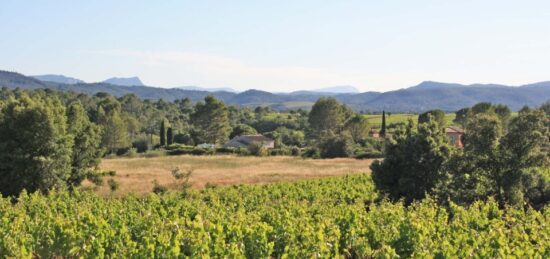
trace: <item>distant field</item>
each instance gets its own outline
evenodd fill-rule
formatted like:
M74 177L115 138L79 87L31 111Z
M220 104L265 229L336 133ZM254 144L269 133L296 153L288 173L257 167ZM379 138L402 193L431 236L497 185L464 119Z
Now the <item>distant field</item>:
M402 122L405 123L407 122L409 118L416 122L417 122L418 118L418 114L386 114L386 125L389 125L393 123L398 123ZM381 114L378 114L374 115L364 115L367 119L372 128L380 128L381 126L382 120L382 116ZM455 113L447 113L445 117L445 120L447 125L451 125L452 124L455 117Z
M358 160L349 158L312 160L295 157L249 157L227 156L166 156L153 158L126 158L104 159L100 166L102 170L113 170L118 173L113 177L120 185L116 194L120 195L128 193L142 194L151 192L154 180L169 188L177 188L176 182L170 173L173 168L178 167L183 170L193 170L190 181L194 188L202 188L208 183L219 185L250 184L289 181L368 172L372 160ZM96 191L105 195L110 192L108 186L105 184Z

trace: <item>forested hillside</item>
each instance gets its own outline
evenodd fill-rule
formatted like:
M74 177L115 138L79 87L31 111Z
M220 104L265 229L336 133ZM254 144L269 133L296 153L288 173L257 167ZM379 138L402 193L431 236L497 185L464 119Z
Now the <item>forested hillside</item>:
M173 101L178 99L188 98L193 101L199 101L210 94L228 104L251 107L262 106L268 106L278 110L286 110L299 108L309 109L320 96L332 96L358 112L362 111L379 112L383 110L394 112L422 112L433 109L441 109L447 111L454 111L482 102L488 102L505 104L513 110L518 110L525 105L532 106L538 106L550 98L550 82L544 82L514 87L499 85L484 85L478 84L472 85L450 84L434 82L424 82L415 87L381 93L377 92L353 93L326 93L306 91L299 91L291 93L271 93L259 90L250 90L240 93L222 91L212 92L196 90L187 90L176 88L162 88L138 85L134 86L124 86L105 83L87 83L66 84L42 81L16 73L0 71L0 87L32 89L41 88L48 88L65 91L72 91L80 93L95 94L99 92L105 92L117 97L127 94L134 94L142 99Z

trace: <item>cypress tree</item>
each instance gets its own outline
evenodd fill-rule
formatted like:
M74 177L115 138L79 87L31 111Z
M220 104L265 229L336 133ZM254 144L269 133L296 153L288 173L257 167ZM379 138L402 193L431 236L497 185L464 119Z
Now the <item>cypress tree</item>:
M381 137L385 137L386 135L386 124L385 111L383 111L382 118L382 122L381 129L379 135Z
M173 132L171 127L168 127L167 132L167 145L169 145L173 144Z
M161 147L166 145L166 134L165 123L164 118L161 123L160 130L160 145Z

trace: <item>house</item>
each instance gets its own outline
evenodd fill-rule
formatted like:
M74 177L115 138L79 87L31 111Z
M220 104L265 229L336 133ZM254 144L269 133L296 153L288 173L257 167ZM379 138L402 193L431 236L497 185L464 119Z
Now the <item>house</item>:
M463 142L462 144L461 138L464 133L464 130L458 127L454 126L449 126L445 128L445 132L448 137L449 137L451 144L455 146L456 147L462 148L463 146Z
M243 136L239 136L235 137L228 142L223 146L224 148L231 147L236 148L240 148L244 147L245 148L251 145L251 144L260 143L264 145L265 147L269 149L274 148L274 140L273 140L262 135L241 135Z

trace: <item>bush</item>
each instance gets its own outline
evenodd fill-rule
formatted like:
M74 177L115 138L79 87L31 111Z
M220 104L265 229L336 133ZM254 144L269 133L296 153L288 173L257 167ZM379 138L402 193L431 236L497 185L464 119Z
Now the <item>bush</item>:
M292 147L291 151L291 155L294 156L300 156L301 154L301 149L298 147Z
M268 151L266 147L263 144L259 143L253 143L247 147L251 155L263 157L268 155Z
M219 147L221 148L216 148L215 151L216 153L229 154L233 154L237 153L237 148L231 147Z
M341 137L330 137L321 143L320 148L320 154L322 158L350 157L353 154L350 143L345 139Z
M126 148L118 148L116 151L116 155L119 156L125 155L130 149L129 147L124 147Z
M317 159L321 158L320 151L319 149L315 148L308 148L302 153L302 157L306 158L310 158Z
M189 155L187 154L196 155L210 155L215 154L216 150L215 149L207 148L202 148L196 147L177 144L174 144L167 147L166 146L167 154L170 155Z
M123 155L130 158L133 158L137 156L138 154L138 152L136 148L131 148Z
M147 151L144 155L144 157L150 158L164 156L168 153L167 152L163 150L149 150L151 151Z
M194 155L213 155L215 153L215 149L207 148L195 148L191 150L191 154Z
M379 151L373 150L369 152L365 152L359 153L356 155L355 156L356 159L370 159L383 158L383 153Z
M174 142L176 143L188 145L194 145L194 143L193 139L190 134L186 133L184 134L176 134L174 137Z
M87 175L87 179L91 182L97 186L102 186L103 184L103 179L101 174L97 173L91 173Z
M119 186L118 182L117 182L113 179L112 178L107 181L107 182L110 188L111 192L115 192L118 188Z
M167 187L159 184L157 180L154 180L153 183L153 187L152 191L156 194L161 194L167 192Z
M213 189L217 188L217 184L209 182L208 181L205 185L205 189Z
M139 153L143 153L152 148L151 147L151 146L146 138L143 138L136 140L132 143L132 147Z
M292 150L290 148L286 147L281 147L283 148L278 148L269 150L270 155L275 156L288 156L292 155Z

